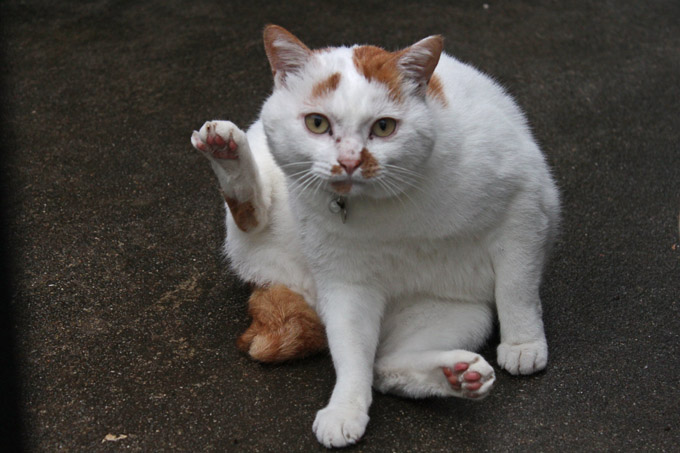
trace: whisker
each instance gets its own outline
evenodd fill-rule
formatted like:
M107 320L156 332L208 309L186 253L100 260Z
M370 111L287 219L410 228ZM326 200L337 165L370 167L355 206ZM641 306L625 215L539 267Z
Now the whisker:
M424 189L419 185L415 182L407 179L399 179L394 176L391 178L398 182L402 183L422 193L426 193L426 190Z
M311 169L307 169L291 174L289 174L288 177L292 178L296 179L294 178L298 175L301 175L307 173L311 173Z
M385 168L391 170L384 174L385 177L391 179L393 184L396 182L406 185L423 193L426 191L420 186L426 178L422 175L412 170L402 167L386 163Z
M305 178L305 182L301 183L298 193L294 201L297 201L304 191L306 190L319 179L320 179L320 175L309 172L311 173Z
M421 179L421 180L426 178L421 174L413 170L409 169L403 167L390 164L382 164L382 166L386 168L402 174L411 176L415 178Z
M396 198L401 204L404 209L406 209L406 206L399 193L397 193L394 187L390 184L383 178L382 178L374 180L386 191L386 192L392 196L392 198Z
M305 170L301 171L288 176L292 181L294 183L299 183L307 178L307 177L312 175L312 173L309 168Z
M302 176L295 178L291 178L291 181L293 185L291 189L293 190L291 191L299 191L303 185L304 185L314 176L311 172L307 170L308 171L302 172Z
M315 164L314 163L314 161L301 161L299 162L294 162L278 166L280 167L278 168L286 168L294 166L309 165Z
M395 182L406 182L404 181L400 181L393 177L384 177L384 183L390 186L396 191L398 187ZM411 203L415 206L417 206L417 204L409 194L405 191L399 191L398 195L396 195L403 203L402 196L405 197ZM420 189L416 186L412 186L414 187ZM406 183L410 186L411 184Z
M313 195L316 196L323 185L325 181L323 178L319 177L317 179L316 186L314 190Z

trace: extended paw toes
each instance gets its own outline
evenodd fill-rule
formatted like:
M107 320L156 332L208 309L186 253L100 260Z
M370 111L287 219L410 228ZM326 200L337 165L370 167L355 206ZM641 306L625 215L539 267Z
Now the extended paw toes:
M319 411L313 425L313 430L317 437L318 441L328 448L338 447L342 447L353 444L359 441L363 434L369 419L368 415L364 412L359 410L346 408L335 408L330 406Z
M482 359L476 358L468 362L457 362L451 367L443 367L442 370L450 386L457 396L474 399L480 398L486 396L491 389L495 380L495 375L492 367Z
M465 371L469 368L469 364L465 362L459 362L454 365L454 369L456 372L460 372Z
M450 385L456 390L461 390L461 383L458 378L458 372L455 371L455 367L452 369L448 367L443 367L443 372L447 379Z
M208 157L212 157L218 159L236 159L239 157L238 152L238 145L234 139L234 133L238 132L242 134L231 122L215 121L213 122L206 122L203 126L200 131L194 131L191 140L193 146Z
M482 383L480 382L467 382L463 385L466 390L473 391L479 390L482 386Z
M479 381L482 377L480 373L473 371L474 372L469 372L464 374L464 380L468 382L474 382Z
M532 374L545 368L547 364L548 353L546 341L536 341L519 344L511 344L503 343L498 347L497 356L499 365L510 373L516 375L523 374L521 375Z

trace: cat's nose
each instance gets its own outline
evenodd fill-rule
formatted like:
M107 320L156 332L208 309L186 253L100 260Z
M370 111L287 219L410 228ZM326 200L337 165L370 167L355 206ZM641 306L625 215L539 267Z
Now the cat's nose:
M361 165L361 159L349 158L341 158L337 160L343 169L344 168L347 174L350 175Z

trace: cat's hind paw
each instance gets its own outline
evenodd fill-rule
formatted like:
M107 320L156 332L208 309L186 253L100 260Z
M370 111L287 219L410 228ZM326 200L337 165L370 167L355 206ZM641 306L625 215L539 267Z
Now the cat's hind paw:
M538 340L536 341L518 344L501 343L498 347L497 352L497 360L500 366L513 375L525 375L534 373L544 369L547 365L548 353L547 344L545 340Z
M192 146L209 158L228 160L239 159L239 151L246 139L245 134L237 127L232 123L228 121L208 121L203 125L199 131L193 131L191 138Z
M470 399L481 399L487 396L491 390L495 382L495 374L493 368L480 355L473 353L468 353L472 356L455 363L450 367L442 367L442 370L451 388L457 396Z
M357 408L330 405L319 411L313 425L313 430L319 442L328 448L339 447L343 447L354 444L360 440L364 433L370 417L363 411Z

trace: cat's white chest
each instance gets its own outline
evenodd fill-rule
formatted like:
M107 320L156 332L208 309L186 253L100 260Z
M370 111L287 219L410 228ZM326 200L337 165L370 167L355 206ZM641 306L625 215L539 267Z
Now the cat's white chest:
M386 258L383 271L378 271L381 280L390 282L396 293L413 294L431 294L439 298L461 300L478 301L482 300L489 301L493 300L494 280L490 258L484 249L475 244L470 243L464 244L452 239L439 239L437 240L412 240L390 245L383 248Z
M443 299L474 301L492 301L494 293L494 274L488 249L479 241L463 241L450 238L431 239L421 238L407 238L383 240L362 238L352 235L338 235L312 227L305 239L311 266L318 278L332 278L381 288L388 298L406 296L411 294L428 295Z

